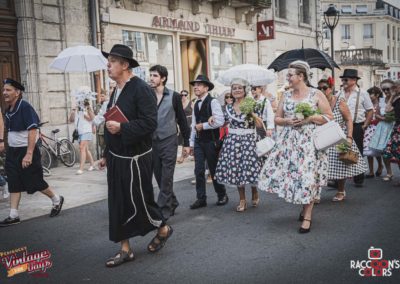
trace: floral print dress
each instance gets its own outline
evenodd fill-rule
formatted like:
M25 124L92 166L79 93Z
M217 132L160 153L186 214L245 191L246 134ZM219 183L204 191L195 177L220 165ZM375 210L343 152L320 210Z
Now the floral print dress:
M328 161L327 153L324 151L317 151L313 143L312 135L316 126L315 124L308 124L298 127L284 126L277 139L275 146L271 151L261 171L258 186L261 190L277 194L286 201L295 204L309 204L315 199L320 197L321 187L327 185ZM284 98L283 109L285 118L290 118L294 117L294 111L297 104L301 102L308 102L315 109L317 108L315 96L316 90L311 88L309 95L303 101L296 101L292 99L292 93L288 91L284 93Z
M226 105L225 119L229 124L228 134L225 138L223 143L218 162L215 175L218 182L223 184L241 186L248 184L253 185L257 183L258 177L262 164L262 159L258 158L256 151L256 146L257 138L254 121L249 122L245 120L245 115L236 113L232 105ZM255 113L260 116L260 113Z

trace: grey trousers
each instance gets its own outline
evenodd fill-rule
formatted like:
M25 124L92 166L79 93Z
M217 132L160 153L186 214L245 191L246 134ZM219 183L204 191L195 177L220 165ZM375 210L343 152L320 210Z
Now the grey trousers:
M153 169L154 175L158 185L160 191L159 193L157 202L165 218L168 219L172 213L179 204L175 195L173 191L173 179L177 156L178 143L178 139L177 135L173 135L162 140L157 139L153 139L153 152Z

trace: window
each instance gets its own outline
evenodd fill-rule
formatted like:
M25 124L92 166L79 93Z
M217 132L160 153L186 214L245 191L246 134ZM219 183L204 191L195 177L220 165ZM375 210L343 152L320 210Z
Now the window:
M222 72L228 69L233 66L243 64L243 48L242 44L238 43L233 43L221 41L213 40L211 42L211 75L212 80L217 79Z
M285 19L286 19L286 0L275 0L275 15L280 18Z
M395 47L393 47L392 52L393 56L392 61L395 62L396 60L396 52Z
M399 41L400 43L400 28L398 28L397 31L397 41Z
M310 11L310 4L309 0L300 0L299 5L300 10L299 11L300 17L300 21L303 23L310 24L311 20Z
M174 89L174 78L173 51L172 36L132 31L123 30L122 33L123 44L128 46L132 49L134 58L139 62L141 66L135 69L135 73L142 79L147 80L148 74L149 74L148 69L155 64L159 64L165 66L168 70L169 76L166 87Z
M356 13L359 14L367 14L368 10L368 6L366 5L357 5L356 8Z
M364 27L364 31L363 38L365 39L369 39L373 38L373 28L372 24L364 24L363 27Z
M346 24L342 25L341 24L342 38L343 39L349 39L351 38L350 33L350 25Z
M394 25L392 28L392 37L394 41L396 38L396 30Z
M342 5L341 8L341 13L344 14L352 14L352 6L350 5Z
M390 61L390 48L391 47L387 46L387 57L389 63Z
M387 24L387 38L390 39L390 26L391 25Z
M400 47L398 47L397 58L397 62L400 62Z

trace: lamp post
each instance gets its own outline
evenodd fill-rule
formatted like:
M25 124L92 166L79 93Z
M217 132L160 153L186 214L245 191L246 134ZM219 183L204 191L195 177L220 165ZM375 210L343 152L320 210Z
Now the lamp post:
M331 36L331 57L333 61L334 59L334 43L333 32L338 23L339 19L340 11L335 8L334 4L330 4L328 8L324 13L324 21L327 27L329 28ZM334 67L332 70L332 76L334 80Z

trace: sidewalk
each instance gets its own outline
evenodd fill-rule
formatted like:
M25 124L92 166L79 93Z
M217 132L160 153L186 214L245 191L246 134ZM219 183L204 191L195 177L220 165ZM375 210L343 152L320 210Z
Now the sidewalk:
M51 169L51 176L45 178L49 185L59 194L64 196L65 200L63 210L102 200L107 199L107 189L106 172L97 170L90 172L86 170L81 176L75 174L78 169L78 164L71 168L65 167L60 163L59 167ZM36 217L49 214L51 209L51 201L45 196L38 192L32 195L24 193L22 195L19 211L20 215L22 221ZM183 164L176 164L174 178L174 182L194 177L194 162L187 158ZM2 220L8 216L9 212L9 199L5 200L0 196L0 219ZM157 185L153 178L153 185L155 189L155 196L158 195Z

